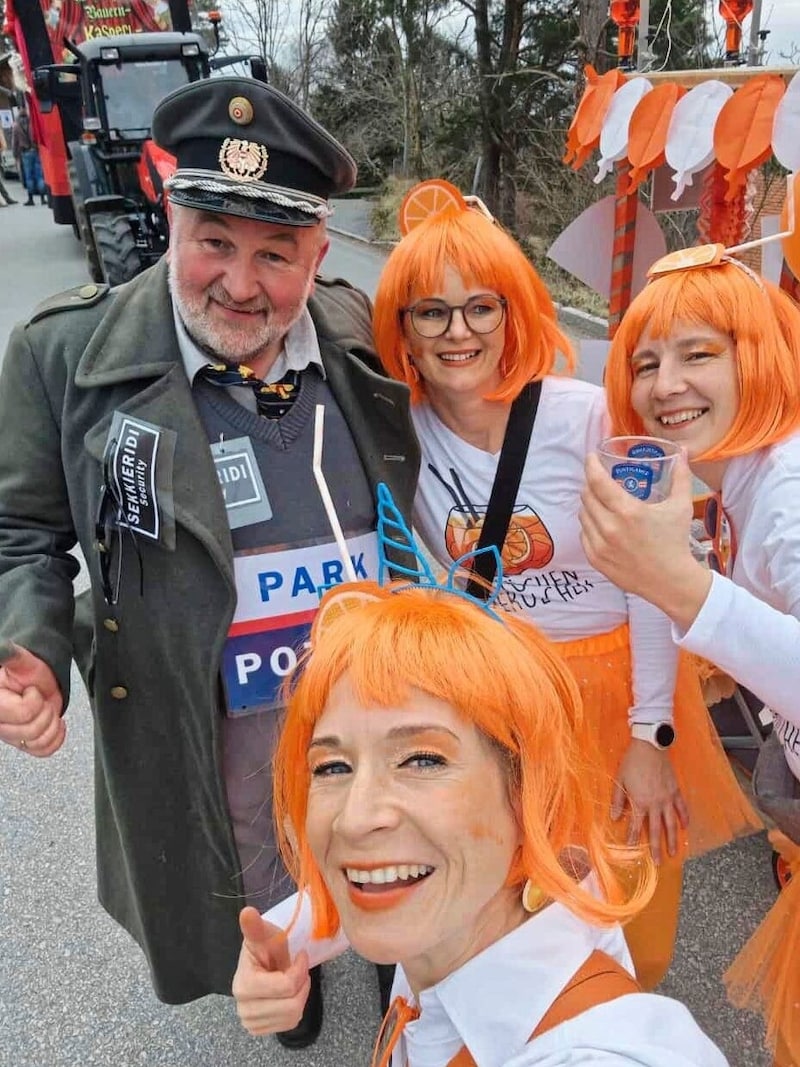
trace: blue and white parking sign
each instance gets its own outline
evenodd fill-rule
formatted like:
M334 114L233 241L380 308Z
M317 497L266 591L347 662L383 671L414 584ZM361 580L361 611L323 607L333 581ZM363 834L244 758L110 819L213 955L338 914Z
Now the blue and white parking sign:
M267 551L239 556L234 560L238 598L237 607L223 654L222 671L228 714L234 716L272 709L281 705L281 686L307 645L312 622L319 605L319 589L348 580L335 542L325 544L274 552ZM358 579L376 579L378 572L377 535L371 532L346 539L351 561Z

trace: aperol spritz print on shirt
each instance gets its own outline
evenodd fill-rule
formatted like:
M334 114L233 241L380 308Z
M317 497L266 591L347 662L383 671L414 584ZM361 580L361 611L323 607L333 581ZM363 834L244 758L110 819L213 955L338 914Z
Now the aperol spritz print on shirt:
M555 548L553 538L538 512L530 504L518 503L514 507L501 553L504 573L503 590L499 602L503 607L530 610L539 605L566 603L594 588L593 582L586 575L573 570L546 570L554 556ZM468 496L458 471L450 466L447 478L430 462L427 467L447 492L452 502L445 519L444 540L447 553L454 561L478 546L488 507L487 503L477 504Z
M539 569L545 567L553 557L554 549L553 541L546 527L537 513L527 504L515 504L501 552L504 574L509 576L518 575L529 569ZM451 467L449 473L453 483L448 482L434 466L428 465L431 471L447 489L455 503L448 512L445 529L445 543L449 555L454 560L475 549L480 538L487 511L487 505L474 505L467 495L458 472Z

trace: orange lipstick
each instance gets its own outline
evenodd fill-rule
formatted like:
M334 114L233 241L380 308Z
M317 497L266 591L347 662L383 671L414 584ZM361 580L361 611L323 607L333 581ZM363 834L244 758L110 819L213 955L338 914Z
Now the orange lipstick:
M364 911L373 912L391 909L405 902L417 887L427 880L427 876L412 882L394 885L390 888L374 890L367 892L348 880L348 891L352 904Z

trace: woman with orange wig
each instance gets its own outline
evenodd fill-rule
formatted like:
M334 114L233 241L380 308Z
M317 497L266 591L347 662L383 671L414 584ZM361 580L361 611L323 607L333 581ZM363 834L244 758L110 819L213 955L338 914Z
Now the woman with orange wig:
M498 225L476 210L449 208L412 228L389 256L376 292L374 322L376 348L388 373L411 386L413 419L423 454L415 506L415 526L437 560L444 566L480 541L493 496L509 479L502 471L505 449L517 447L524 431L530 433L508 523L493 542L502 550L504 599L509 607L523 612L559 644L578 681L596 738L595 772L605 779L616 819L630 805L626 839L638 842L645 822L654 859L662 860L659 890L650 908L627 929L640 982L653 989L669 966L677 925L683 858L715 848L760 826L733 775L709 720L696 675L673 646L667 620L643 600L627 595L589 564L580 542L578 516L586 455L610 432L602 389L557 372L573 366L572 346L559 328L552 299L521 247ZM536 391L540 399L527 423L516 414ZM688 845L681 839L688 820Z
M399 961L390 1008L375 1049L374 1067L480 1067L510 1063L523 1067L605 1062L642 1067L723 1067L726 1062L679 1003L638 991L620 927L653 891L653 867L645 851L615 846L608 835L608 813L587 788L583 766L594 756L577 685L555 647L519 616L502 618L457 593L436 588L358 583L327 593L312 629L311 652L293 685L275 758L275 815L283 854L303 896L287 946L291 952L343 932L355 951L375 962ZM304 999L303 952L292 961L253 908L241 915L245 939L233 988L241 1020L256 1036L292 1025Z
M619 434L651 434L681 444L689 463L678 468L669 498L661 504L642 506L612 483L593 456L587 462L587 486L582 520L584 545L591 561L614 581L652 602L671 617L675 641L683 648L706 658L767 702L774 717L774 731L759 755L752 786L760 804L796 844L800 843L800 457L800 309L782 292L712 245L692 253L705 266L677 267L669 256L651 268L652 280L631 305L612 344L607 370L609 408ZM800 970L800 878L795 878L725 978L734 1003L765 1006L770 1040L778 1043L778 1064L800 1064ZM713 540L707 569L689 551L689 529L693 510L690 470L712 489L705 521Z

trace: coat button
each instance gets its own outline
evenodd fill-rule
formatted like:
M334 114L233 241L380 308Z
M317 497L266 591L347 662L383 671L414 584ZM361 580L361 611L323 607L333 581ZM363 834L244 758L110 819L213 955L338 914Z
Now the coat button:
M122 686L113 686L110 691L110 695L117 700L122 700L128 697L128 691L126 687Z
M113 633L117 633L119 629L119 625L116 619L110 618L105 618L103 621L103 626L109 631Z
M97 286L92 284L88 284L81 287L78 294L81 298L86 300L94 298L99 291Z

